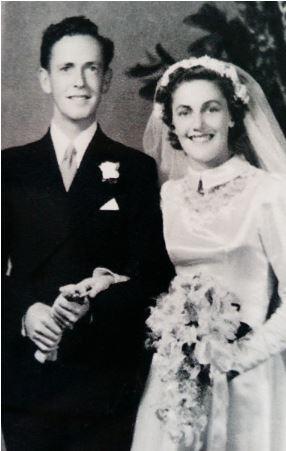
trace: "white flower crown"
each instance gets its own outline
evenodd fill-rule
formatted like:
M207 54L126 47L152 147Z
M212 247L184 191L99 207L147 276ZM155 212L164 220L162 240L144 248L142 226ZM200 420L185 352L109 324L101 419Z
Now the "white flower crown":
M170 66L165 72L159 81L157 89L164 87L168 85L171 74L179 68L189 69L197 66L201 66L214 72L218 73L221 77L225 77L230 79L232 83L234 88L235 98L240 100L246 105L249 101L249 97L247 89L245 85L240 81L236 70L234 66L228 63L205 55L199 58L193 57L186 59L180 61ZM158 117L162 117L163 112L162 105L155 101L153 112Z

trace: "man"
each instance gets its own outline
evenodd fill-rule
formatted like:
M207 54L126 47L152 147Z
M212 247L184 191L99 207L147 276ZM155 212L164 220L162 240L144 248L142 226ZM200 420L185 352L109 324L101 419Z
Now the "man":
M105 136L96 120L96 114L102 95L108 90L111 78L110 62L113 56L113 43L101 36L95 24L81 16L68 18L46 30L42 40L40 79L42 89L53 98L53 116L49 131L40 141L5 151L3 160L5 221L4 238L6 261L10 261L10 273L6 278L3 305L5 361L4 372L4 434L8 451L39 450L124 451L129 449L133 423L142 385L138 370L142 356L144 337L144 317L153 297L166 289L173 273L164 245L154 160L145 155L116 142ZM81 306L59 295L59 289L64 285L78 282L91 275L96 268L106 268L113 283L93 299ZM57 351L57 359L40 363L34 356L36 349L49 356ZM54 313L54 302L58 308L59 318ZM71 327L62 332L62 323Z

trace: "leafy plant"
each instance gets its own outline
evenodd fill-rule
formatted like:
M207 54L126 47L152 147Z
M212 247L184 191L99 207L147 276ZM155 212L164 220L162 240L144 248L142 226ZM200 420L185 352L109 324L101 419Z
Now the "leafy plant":
M191 14L184 19L183 23L192 28L199 28L206 32L206 35L191 43L186 51L186 57L207 55L232 62L249 72L261 85L285 134L286 132L286 29L285 7L284 2L268 2L262 1L246 2L235 2L237 9L237 17L228 20L226 14L213 4L204 4L196 14ZM166 50L162 44L158 43L155 48L155 53L146 52L147 63L138 63L127 71L128 76L142 79L143 85L139 91L140 96L147 99L153 98L157 82L162 74L170 64L177 60Z

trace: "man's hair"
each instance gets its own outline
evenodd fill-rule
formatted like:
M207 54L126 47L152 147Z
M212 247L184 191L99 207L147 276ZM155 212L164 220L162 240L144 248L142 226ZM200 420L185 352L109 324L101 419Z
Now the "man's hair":
M40 63L43 68L47 70L49 69L52 49L56 42L57 42L65 36L84 35L90 36L97 40L101 46L104 63L104 70L106 70L111 62L114 55L114 43L109 39L99 34L97 25L93 22L83 16L72 16L74 17L69 17L56 24L52 24L44 31L42 39L40 54Z

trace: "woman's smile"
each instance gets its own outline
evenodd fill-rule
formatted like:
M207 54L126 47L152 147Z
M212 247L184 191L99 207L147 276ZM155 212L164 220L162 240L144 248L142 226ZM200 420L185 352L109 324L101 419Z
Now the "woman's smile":
M202 134L197 134L187 135L187 136L192 142L201 144L206 143L212 140L214 136L214 134L210 133L200 133Z

